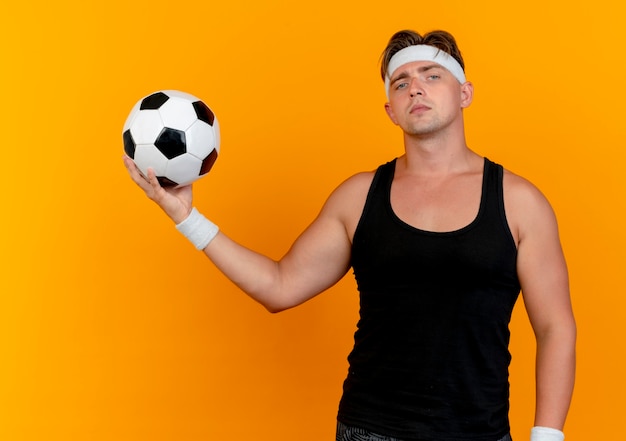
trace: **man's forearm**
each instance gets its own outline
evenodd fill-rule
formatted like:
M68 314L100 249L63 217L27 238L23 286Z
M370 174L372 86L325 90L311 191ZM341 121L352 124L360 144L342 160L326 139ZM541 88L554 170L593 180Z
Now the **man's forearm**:
M537 337L536 384L536 404L535 425L563 430L573 392L575 372L575 345L576 335L575 324L565 326L559 326L546 335Z

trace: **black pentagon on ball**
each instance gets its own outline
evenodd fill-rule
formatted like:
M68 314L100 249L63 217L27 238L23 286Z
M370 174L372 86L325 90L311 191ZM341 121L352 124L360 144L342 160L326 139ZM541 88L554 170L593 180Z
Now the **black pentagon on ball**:
M203 101L197 101L192 103L196 113L197 117L201 120L212 126L215 118L214 113L210 109Z
M186 152L186 140L185 133L182 131L166 127L161 132L154 143L161 153L169 159L172 159Z
M162 92L156 92L143 99L140 106L140 110L155 110L160 108L163 104L169 100L169 96Z
M157 179L160 185L165 188L172 187L174 187L178 185L177 183L165 177L158 176Z
M126 130L123 134L124 151L129 157L134 159L135 149L136 149L136 145L132 137L130 130Z
M199 175L201 176L209 172L214 164L218 156L217 150L213 149L211 153L206 157L202 163L201 168Z

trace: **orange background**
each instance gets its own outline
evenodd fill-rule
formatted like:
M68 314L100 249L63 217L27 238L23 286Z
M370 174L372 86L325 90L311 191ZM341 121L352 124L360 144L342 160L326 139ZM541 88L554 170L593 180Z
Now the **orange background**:
M623 371L624 329L624 194L626 67L623 59L625 7L615 1L477 1L366 3L360 0L303 2L234 0L225 2L141 0L128 1L5 2L0 18L2 147L2 262L0 276L0 440L332 440L335 416L357 316L358 301L351 275L308 305L274 316L241 294L177 233L168 219L131 183L123 167L121 130L128 111L139 98L158 89L179 89L202 97L218 115L222 130L222 153L212 172L195 186L196 205L234 239L278 259L315 215L331 190L350 174L369 169L402 153L401 135L383 113L384 93L378 74L378 58L391 33L406 27L423 32L441 27L457 35L477 97L466 113L469 146L536 183L551 201L559 217L579 331L577 387L566 430L568 441L619 438L626 391ZM520 301L512 322L511 418L515 440L527 440L533 414L533 336Z

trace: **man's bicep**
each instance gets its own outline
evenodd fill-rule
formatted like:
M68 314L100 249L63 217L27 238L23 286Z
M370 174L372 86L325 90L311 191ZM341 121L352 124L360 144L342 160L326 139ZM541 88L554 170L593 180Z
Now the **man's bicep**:
M532 209L530 213L525 219L525 223L520 226L520 240L518 250L518 272L525 304L535 332L541 332L549 328L553 324L571 313L571 307L569 293L568 271L559 236L557 222L554 213L546 200L540 199L531 205Z
M364 207L367 194L374 173L366 172L350 177L335 189L328 199L317 217L311 224L297 239L288 252L279 263L284 284L299 303L303 302L329 288L341 279L349 269L351 260L352 236Z
M351 245L344 226L338 219L321 213L305 231L299 236L285 256L279 262L283 290L293 296L296 304L302 303L327 289L336 283L346 274L350 265Z

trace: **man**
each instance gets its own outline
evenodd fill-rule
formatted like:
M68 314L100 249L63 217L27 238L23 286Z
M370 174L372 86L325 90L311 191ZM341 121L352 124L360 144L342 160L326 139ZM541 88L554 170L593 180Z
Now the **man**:
M473 85L465 79L463 59L452 35L440 30L422 36L410 30L394 34L383 54L381 72L389 100L384 106L391 121L403 130L405 154L371 172L360 173L347 179L331 194L319 214L280 261L275 261L235 243L192 207L192 188L162 189L152 171L144 178L128 157L124 161L133 180L167 213L181 232L231 280L270 311L277 312L301 304L335 284L353 267L361 297L361 313L338 415L337 440L510 441L508 415L508 325L520 288L537 341L536 379L537 391L535 426L531 432L531 441L560 440L573 389L576 332L569 294L567 270L558 235L556 219L548 201L532 184L473 152L465 142L463 110L472 103Z

